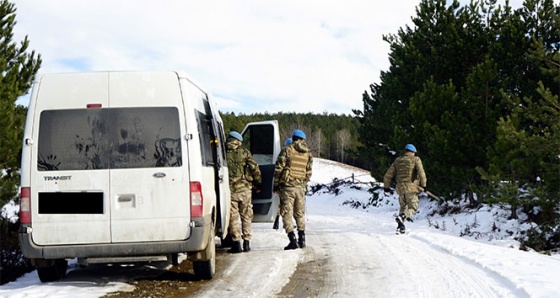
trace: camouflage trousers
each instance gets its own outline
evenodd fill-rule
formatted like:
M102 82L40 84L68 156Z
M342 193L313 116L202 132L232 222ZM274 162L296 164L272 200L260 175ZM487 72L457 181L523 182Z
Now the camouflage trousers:
M231 235L233 241L239 241L242 239L247 240L251 240L252 234L252 227L251 227L253 216L253 206L251 202L252 196L252 191L249 189L238 192L231 193L231 208L229 228L229 232ZM241 219L241 225L240 222L240 217Z
M416 193L406 193L404 194L400 194L399 197L399 202L400 206L399 215L404 213L406 218L410 218L415 215L419 207L418 200L418 194Z
M280 215L282 216L283 226L287 234L295 230L293 219L295 219L296 225L298 231L305 231L305 189L301 187L285 187L279 192L280 200Z

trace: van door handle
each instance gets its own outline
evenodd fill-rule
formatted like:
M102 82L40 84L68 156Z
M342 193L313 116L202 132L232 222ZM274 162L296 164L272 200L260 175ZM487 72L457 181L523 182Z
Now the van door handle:
M128 194L124 195L120 195L118 198L118 202L129 202L133 200L134 198L134 194Z

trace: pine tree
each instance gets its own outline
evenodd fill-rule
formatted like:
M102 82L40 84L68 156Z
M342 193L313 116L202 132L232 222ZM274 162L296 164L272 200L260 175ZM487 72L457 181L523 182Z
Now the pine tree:
M406 143L413 143L419 149L418 154L423 158L431 185L443 192L448 193L465 189L464 180L473 176L475 172L468 155L476 144L477 135L473 131L478 124L469 107L469 101L479 102L477 98L468 98L462 94L468 83L467 79L478 65L484 62L491 38L485 30L486 22L480 13L481 7L491 12L492 8L487 8L476 2L467 7L460 7L459 1L452 1L449 5L443 0L423 0L419 5L413 18L414 28L407 27L399 30L397 34L388 35L384 37L390 45L389 59L391 63L389 71L381 72L381 83L370 86L371 95L366 93L363 98L364 106L363 111L354 111L361 123L360 140L364 145L363 154L373 159L374 167L371 173L379 180L395 157L394 154L401 153ZM460 136L465 140L457 140Z
M21 146L26 108L15 104L17 99L28 91L41 64L40 55L34 52L28 53L29 41L26 36L19 44L12 41L14 28L16 24L16 10L15 5L6 0L1 0L0 5L0 141L0 168L2 172L0 180L0 207L13 198L17 192L17 184L19 184L19 175L17 171L20 166L19 155Z
M526 41L516 43L525 45L523 54L508 58L509 63L513 60L521 74L513 73L510 77L509 84L515 83L516 88L504 88L504 110L509 112L499 120L496 132L496 142L488 148L489 165L487 169L478 169L484 179L488 180L490 188L495 191L488 200L492 202L505 203L511 207L511 217L516 218L516 208L522 208L532 216L531 220L551 226L557 226L551 230L557 230L560 219L556 210L560 204L560 128L560 106L559 102L560 90L560 6L555 6L551 0L528 0L513 20L524 20L515 26L518 30L523 29L524 34L518 35Z

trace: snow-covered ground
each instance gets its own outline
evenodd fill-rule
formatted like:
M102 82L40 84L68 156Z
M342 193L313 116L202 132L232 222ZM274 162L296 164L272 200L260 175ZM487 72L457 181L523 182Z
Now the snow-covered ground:
M199 296L268 297L290 293L294 296L339 297L560 297L560 255L551 256L518 250L520 244L509 235L517 235L527 227L505 219L507 213L497 208L484 207L472 212L440 217L425 217L436 209L437 204L424 197L414 223L407 223L408 234L396 236L394 216L398 210L396 195L379 194L378 207L366 206L371 197L367 183L374 181L367 172L323 159L315 159L312 184L330 184L334 178L350 180L352 173L357 184L339 186L337 195L324 188L307 197L307 248L289 251L282 250L288 240L283 230L272 230L271 224L255 224L251 253L221 255L228 265L218 272L215 279L203 284ZM131 290L132 285L102 276L90 280L69 272L70 278L62 281L42 284L34 271L16 280L0 287L0 297L99 297L111 292ZM80 270L75 263L70 263L69 270ZM312 274L300 276L308 268Z

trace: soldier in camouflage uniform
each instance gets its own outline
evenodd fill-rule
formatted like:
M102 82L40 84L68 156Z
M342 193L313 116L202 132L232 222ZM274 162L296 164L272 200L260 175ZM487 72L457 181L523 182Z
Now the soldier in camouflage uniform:
M250 151L242 147L243 137L238 133L233 131L229 133L226 145L227 151L227 158L231 197L231 213L229 229L233 242L232 247L229 252L233 253L246 252L250 251L250 242L252 234L252 228L251 226L253 217L252 190L253 186L260 192L262 181L261 172ZM243 239L243 250L241 247L240 239ZM241 217L241 227L239 223L239 217Z
M280 212L280 208L279 208L274 222L273 225L273 229L279 230L279 222ZM284 145L279 155L282 155L286 147L292 143L292 138L287 138L285 141Z
M305 247L305 195L308 183L312 174L312 168L313 158L309 150L305 141L306 135L300 130L295 130L292 136L292 143L285 147L278 156L275 167L274 178L274 191L280 194L280 211L282 218L284 228L290 241L288 245L283 249L287 250ZM292 220L295 219L298 232L298 238L297 240L294 232L295 228Z
M397 229L397 233L405 233L404 221L407 220L411 221L411 217L418 211L418 193L422 191L417 187L420 186L425 190L427 181L421 159L415 155L416 151L415 145L409 144L405 145L405 151L404 155L397 158L392 164L384 176L384 188L385 192L390 192L389 186L394 176L396 180L396 189L399 196L399 202L400 206L399 215L395 218L398 225Z

